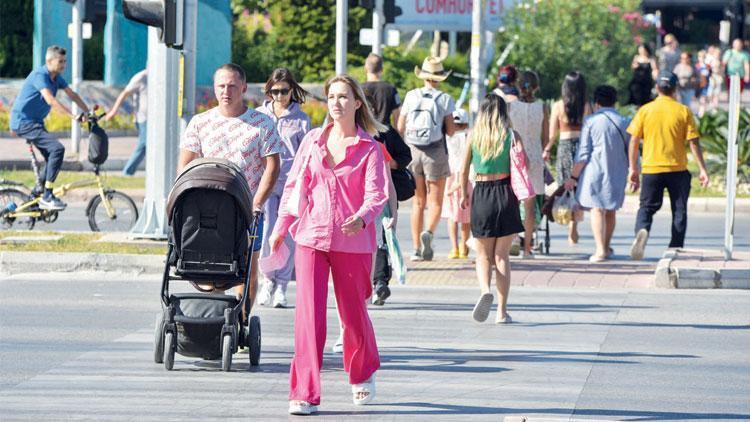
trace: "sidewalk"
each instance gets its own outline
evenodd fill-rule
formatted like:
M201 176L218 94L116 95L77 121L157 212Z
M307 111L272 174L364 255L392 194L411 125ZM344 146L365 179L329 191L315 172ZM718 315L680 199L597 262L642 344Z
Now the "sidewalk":
M14 137L0 137L0 143L3 147L0 157L0 170L26 170L31 169L31 157L25 139ZM113 133L110 133L108 159L100 168L106 171L122 171L137 143L138 139L136 135L128 136L128 132L120 131ZM87 161L88 147L88 135L82 134L78 158L73 155L69 133L65 133L59 139L64 146L66 154L62 170L71 171L77 171L93 169L93 165ZM43 160L42 154L35 150L38 159ZM139 167L140 171L145 168L145 159Z

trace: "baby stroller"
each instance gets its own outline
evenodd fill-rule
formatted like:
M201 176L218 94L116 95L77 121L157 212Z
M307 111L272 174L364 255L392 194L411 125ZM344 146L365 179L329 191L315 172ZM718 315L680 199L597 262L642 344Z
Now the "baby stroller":
M251 213L251 194L242 172L228 160L200 158L191 162L177 178L168 198L167 209L169 228L168 252L161 290L162 312L157 315L155 330L154 361L163 364L168 371L173 368L175 354L212 360L221 358L223 371L231 370L232 356L240 346L248 347L250 364L255 367L259 363L261 342L260 319L256 316L243 319L243 313L249 317L252 304L247 301L251 270L251 255L262 213ZM169 283L176 280L190 281L200 292L195 293L169 294ZM241 299L218 292L236 286L243 286L243 293Z
M550 219L544 212L543 204L547 198L547 196L543 194L535 195L535 228L532 234L532 249L540 254L549 255L550 239L549 223ZM522 233L520 236L520 242L519 249L523 249L525 241L526 241ZM521 218L523 222L525 218L525 210L522 204L521 209Z

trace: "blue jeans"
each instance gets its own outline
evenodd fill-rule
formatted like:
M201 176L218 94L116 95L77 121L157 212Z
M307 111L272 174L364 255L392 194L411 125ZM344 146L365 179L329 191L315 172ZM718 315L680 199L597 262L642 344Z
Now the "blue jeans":
M48 133L43 123L31 122L29 123L22 123L16 132L18 136L26 139L40 151L46 161L46 165L43 174L44 180L39 181L54 182L62 166L65 150L64 146L52 135Z
M146 152L147 134L147 126L146 122L140 123L136 122L136 127L139 133L137 145L130 157L123 170L124 175L132 176L135 172L145 157Z

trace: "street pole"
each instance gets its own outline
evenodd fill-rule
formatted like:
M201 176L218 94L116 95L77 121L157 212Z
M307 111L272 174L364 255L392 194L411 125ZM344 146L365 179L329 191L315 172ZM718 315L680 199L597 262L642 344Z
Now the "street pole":
M130 238L166 239L168 230L165 212L166 200L175 177L178 153L179 137L178 106L179 52L159 42L158 31L155 27L148 27L148 117L147 132L148 146L146 150L146 186L144 202L138 220L130 233Z
M740 87L741 81L739 76L733 75L730 79L730 84L728 118L727 153L726 186L725 192L727 200L725 210L724 253L724 259L727 261L732 259L733 245L734 219L735 217L734 209L736 193L737 167L738 145L737 141L738 137L740 106Z
M382 56L383 33L384 27L383 0L375 0L375 6L373 12L373 38L372 53L377 55Z
M457 44L457 31L450 31L449 34L449 56L452 56L456 54Z
M72 8L72 52L71 50L72 91L79 92L82 79L83 65L82 17L85 12L85 0L77 0ZM79 154L80 146L81 129L79 123L73 120L71 126L71 150L76 156ZM76 103L72 102L71 111L76 117L81 111Z
M346 73L347 67L347 24L348 4L348 0L336 0L336 54L335 71L337 75Z
M472 16L472 29L470 59L471 75L471 98L469 102L470 113L469 114L470 124L473 125L474 120L479 109L479 100L484 97L485 89L484 83L485 75L485 70L483 66L482 53L484 30L483 14L486 7L486 0L473 1Z
M195 113L196 71L196 54L197 32L197 20L198 0L185 0L184 27L183 35L184 43L183 47L184 63L184 77L183 81L184 101L184 106L181 111L180 134L182 135L192 117Z

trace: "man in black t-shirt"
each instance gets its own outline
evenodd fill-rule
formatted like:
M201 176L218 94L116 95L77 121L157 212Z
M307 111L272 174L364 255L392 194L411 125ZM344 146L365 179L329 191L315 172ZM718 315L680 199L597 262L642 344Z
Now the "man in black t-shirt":
M382 58L375 54L370 54L365 61L365 68L367 80L362 86L364 93L376 119L388 127L388 131L375 138L383 143L394 160L390 162L392 175L396 172L404 172L411 161L411 153L409 148L398 133L393 127L392 122L398 121L401 102L397 90L393 85L381 80L383 65ZM389 282L392 276L392 271L388 258L387 248L378 248L373 275L373 283L374 287L373 304L382 306L390 295ZM392 176L394 184L399 183L404 178ZM385 233L381 233L382 238L385 245ZM401 187L396 185L397 190Z

